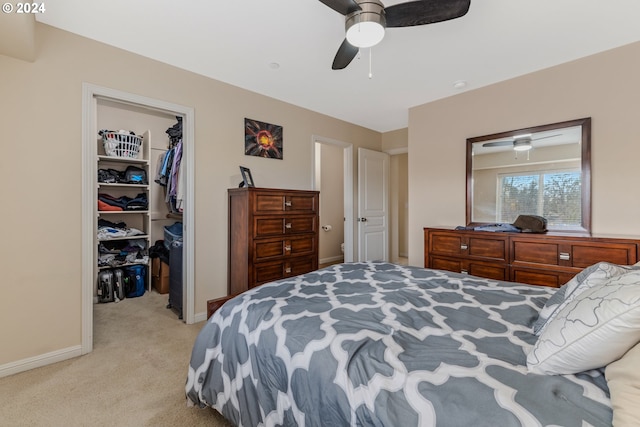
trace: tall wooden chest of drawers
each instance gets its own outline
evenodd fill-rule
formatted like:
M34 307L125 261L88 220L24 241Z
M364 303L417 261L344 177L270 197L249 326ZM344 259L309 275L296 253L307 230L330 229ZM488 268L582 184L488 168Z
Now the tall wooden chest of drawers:
M424 228L425 267L465 273L487 278L539 285L558 287L564 284L585 267L603 261L624 265L630 265L638 262L640 255L640 239L611 238L548 233L540 234L492 232L441 228Z
M230 295L236 295L260 284L312 271L318 269L319 191L286 190L261 188L228 189L229 227L228 278Z

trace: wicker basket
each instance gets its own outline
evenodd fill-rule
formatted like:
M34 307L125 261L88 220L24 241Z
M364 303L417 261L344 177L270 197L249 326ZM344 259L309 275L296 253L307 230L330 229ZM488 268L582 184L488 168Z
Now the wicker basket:
M129 158L137 158L142 144L142 138L139 136L129 134L114 132L105 132L102 134L105 153L109 156Z

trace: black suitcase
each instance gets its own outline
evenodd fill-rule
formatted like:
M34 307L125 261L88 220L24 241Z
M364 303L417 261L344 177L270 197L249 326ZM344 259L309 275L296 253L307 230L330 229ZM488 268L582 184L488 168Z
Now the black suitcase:
M125 298L124 281L124 273L122 269L113 269L113 289L115 303Z
M183 319L183 286L182 282L183 262L183 246L182 241L176 241L171 244L169 256L169 303L166 308L172 308L177 312L179 319Z
M100 303L114 302L113 272L111 270L104 270L99 273L98 280L97 295L99 304Z

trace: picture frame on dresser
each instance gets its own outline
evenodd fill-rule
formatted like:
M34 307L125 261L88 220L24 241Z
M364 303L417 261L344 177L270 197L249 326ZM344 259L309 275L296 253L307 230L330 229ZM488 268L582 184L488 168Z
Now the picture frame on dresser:
M243 182L241 183L241 187L249 187L251 188L256 187L255 186L251 173L250 169L246 167L240 166L241 176L242 174Z

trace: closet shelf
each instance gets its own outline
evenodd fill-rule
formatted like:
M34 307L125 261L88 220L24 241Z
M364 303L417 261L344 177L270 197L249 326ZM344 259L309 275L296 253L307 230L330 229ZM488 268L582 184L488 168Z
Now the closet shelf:
M176 219L181 220L183 219L183 214L181 213L167 213L166 216L166 218L172 219Z
M136 164L140 164L145 165L149 163L149 161L145 159L135 158L131 158L111 156L103 155L97 155L97 161L102 162L121 163Z
M120 241L127 240L144 239L148 239L150 236L147 234L142 234L140 235L136 235L120 237L115 237L103 239L98 239L98 242Z
M122 263L124 264L120 264L112 266L111 265L101 266L98 267L99 270L104 270L116 268L120 268L130 266L141 265L148 266L148 263Z
M136 184L114 183L106 183L98 182L98 187L105 187L126 188L146 189L150 189L148 184Z
M96 212L100 215L105 214L147 214L150 212L146 210L129 210L127 211L98 211Z

